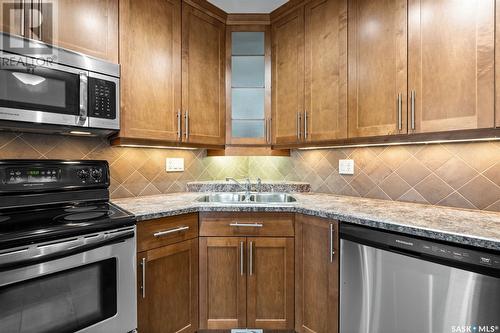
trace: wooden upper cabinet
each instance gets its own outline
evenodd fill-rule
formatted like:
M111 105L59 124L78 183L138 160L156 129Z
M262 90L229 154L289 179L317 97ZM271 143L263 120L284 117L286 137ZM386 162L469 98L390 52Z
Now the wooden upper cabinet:
M182 3L182 104L184 120L183 125L184 141L191 143L223 145L225 140L225 24L212 16L189 5Z
M247 327L253 328L276 329L292 329L294 326L294 242L293 238L259 238L249 237L247 240L249 265L248 263L247 320Z
M186 241L138 253L138 324L140 332L157 333L195 333L198 327L198 239L192 239ZM144 297L141 286L145 286ZM141 269L145 270L143 275Z
M296 273L295 277L296 285L295 305L296 317L295 330L300 333L337 333L339 329L339 310L338 306L339 300L339 254L338 222L334 220L328 220L320 218L301 215L296 215L296 236L295 240L296 252ZM332 249L336 252L331 257L329 253Z
M409 11L408 37L409 45L408 53L409 63L409 92L415 91L415 125L413 129L410 111L409 130L418 133L494 127L494 101L495 89L494 85L495 51L495 0L409 0Z
M406 107L407 93L407 57L406 53L407 45L407 0L399 0L375 1L371 0L350 0L348 11L348 65L349 86L348 99L348 137L359 137L389 135L407 133Z
M121 74L121 126L120 137L172 141L179 141L180 137L177 115L181 108L181 0L152 0L148 1L122 0L120 4L120 52Z
M305 13L305 111L306 115L304 128L305 140L311 142L347 138L347 0L316 0L306 4L304 9Z
M25 0L0 0L0 27L1 31L12 34L21 36L25 33L26 29L26 23L25 15L27 14Z
M199 258L200 266L200 329L226 329L246 327L246 271L247 267L244 260L246 251L246 238L242 237L200 237L200 254Z
M301 7L281 18L272 24L272 111L273 143L278 144L283 144L296 143L302 139L302 116L304 109L304 8Z
M41 32L36 28L39 24L37 15L32 15L33 29L33 38L61 47L113 62L118 64L118 0L54 0L50 2L42 4L41 13ZM34 0L34 7L39 6Z

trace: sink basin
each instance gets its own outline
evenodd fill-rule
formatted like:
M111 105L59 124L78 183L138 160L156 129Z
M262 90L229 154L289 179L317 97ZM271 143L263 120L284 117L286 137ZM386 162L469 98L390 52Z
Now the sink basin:
M270 204L275 203L291 203L296 202L296 199L288 193L263 193L251 192L247 195L246 193L239 192L237 193L216 193L204 195L197 199L198 202L229 203L227 204L234 203L234 204L241 203L266 203Z

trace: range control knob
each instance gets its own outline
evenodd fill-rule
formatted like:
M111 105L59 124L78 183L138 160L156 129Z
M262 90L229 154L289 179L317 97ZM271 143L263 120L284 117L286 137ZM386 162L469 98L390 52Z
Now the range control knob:
M81 169L77 171L77 175L80 179L85 180L89 178L90 174L88 170L86 169Z
M90 171L92 177L95 181L100 182L102 179L102 169L91 169L91 173Z

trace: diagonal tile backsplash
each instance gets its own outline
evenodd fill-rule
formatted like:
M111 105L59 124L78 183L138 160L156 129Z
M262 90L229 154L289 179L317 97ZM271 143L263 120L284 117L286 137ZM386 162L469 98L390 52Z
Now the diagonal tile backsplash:
M457 207L500 211L500 142L415 145L315 150L293 150L290 157L206 157L206 150L171 150L110 147L105 139L19 133L0 132L0 159L11 158L58 159L106 159L110 164L112 178L111 191L113 198L126 197L185 191L187 182L199 180L220 180L226 177L243 178L249 177L267 180L289 180L310 182L313 191L363 197L405 201ZM165 157L183 157L185 161L185 172L166 173L165 168ZM338 174L338 159L355 159L355 174L351 176Z

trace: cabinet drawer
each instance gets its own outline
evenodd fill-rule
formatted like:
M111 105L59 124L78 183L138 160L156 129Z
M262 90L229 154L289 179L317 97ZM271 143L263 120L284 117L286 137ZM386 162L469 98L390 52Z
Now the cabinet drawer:
M177 216L162 218L146 221L139 222L137 225L137 251L139 252L155 248L198 237L198 214L194 213L195 214L189 214Z
M294 215L290 213L202 213L200 216L200 236L269 236L294 237Z

